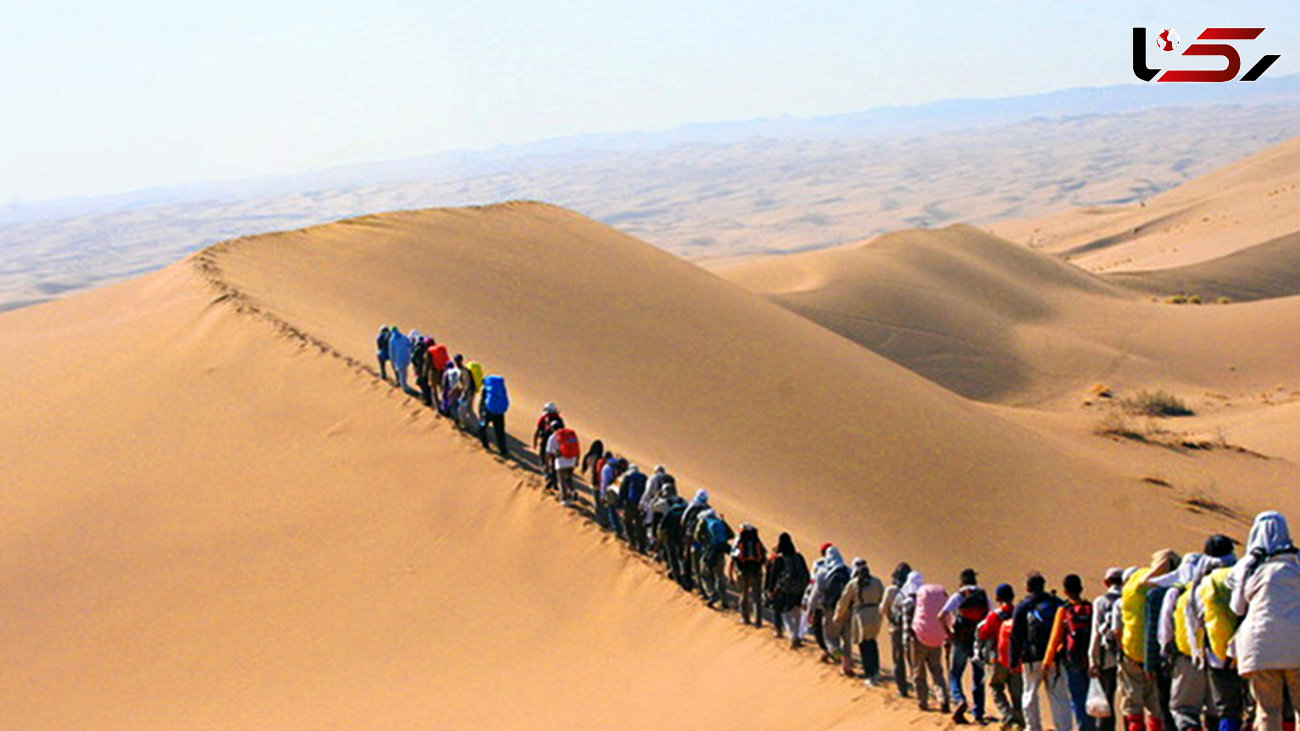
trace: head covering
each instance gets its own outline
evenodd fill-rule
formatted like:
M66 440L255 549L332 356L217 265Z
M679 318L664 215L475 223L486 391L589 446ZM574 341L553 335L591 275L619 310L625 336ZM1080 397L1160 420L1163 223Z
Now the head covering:
M408 336L413 342L419 342L423 336L418 329L412 329Z
M831 570L846 565L838 548L834 546L830 546L827 550L825 567L828 572Z
M819 555L826 556L827 550L833 546L832 542L827 542L822 544L819 548Z
M1123 581L1123 569L1118 567L1110 567L1105 572L1103 580L1105 584L1119 583Z
M1180 559L1179 555L1171 549L1162 549L1153 553L1152 556L1148 580L1165 574L1174 570L1179 565Z
M654 470L655 474L663 474L666 472L666 468L662 464L658 464Z
M893 584L897 587L902 587L911 571L910 565L906 562L900 562L894 570L891 576Z
M543 413L558 413L558 408L554 402L547 402L543 407Z
M782 532L779 537L776 550L779 555L791 556L796 553L795 547L791 536L787 533Z
M700 488L697 491L691 503L698 505L704 505L708 503L709 497L706 489Z
M996 600L1009 602L1014 599L1014 589L1009 583L1002 583L997 586L994 595Z
M863 587L863 583L871 577L869 566L865 558L859 557L855 557L852 566L852 578L859 580L859 588Z
M1247 542L1246 553L1254 557L1265 558L1293 548L1293 544L1286 519L1279 513L1275 511L1266 511L1257 515L1251 528Z
M924 584L923 575L917 571L911 571L908 575L901 589L901 593L905 595L915 595Z
M1152 585L1166 588L1178 585L1188 586L1194 578L1200 564L1205 558L1203 554L1194 552L1183 556L1177 570L1168 572L1149 581Z
M632 473L639 473L639 468L637 465L633 464L629 466L628 471Z

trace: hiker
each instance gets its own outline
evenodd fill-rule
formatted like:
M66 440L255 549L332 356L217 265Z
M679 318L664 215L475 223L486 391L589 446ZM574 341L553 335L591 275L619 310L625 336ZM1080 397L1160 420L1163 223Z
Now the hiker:
M1086 707L1089 681L1089 651L1093 621L1093 604L1082 597L1083 585L1082 578L1075 574L1069 574L1064 578L1062 586L1067 598L1064 604L1058 609L1052 626L1043 664L1045 674L1064 670L1067 689L1076 727L1080 731L1095 731L1095 719L1087 713Z
M711 508L702 513L697 521L696 540L701 546L700 567L700 583L706 592L708 608L713 608L720 603L722 610L727 610L727 582L725 568L726 558L730 552L730 541L736 536L721 514Z
M827 661L830 655L823 629L822 619L824 611L814 595L818 593L819 586L824 583L826 567L829 560L827 556L829 549L833 547L833 543L827 542L821 545L819 549L819 555L811 567L811 580L805 591L801 601L803 635L808 628L813 631L814 638L823 654L821 658L823 662Z
M851 577L851 571L845 563L838 548L828 544L824 547L823 558L815 564L812 581L807 592L805 615L821 645L823 662L834 662L839 659L841 648L840 626L835 623L835 613L840 598ZM844 647L846 653L850 648Z
M985 590L977 585L977 571L968 567L959 574L961 588L950 597L944 606L941 614L948 623L952 633L952 648L949 687L952 700L956 707L953 713L953 721L958 724L967 724L965 713L971 707L976 723L983 723L985 707L983 664L975 658L975 635L977 627L992 609L992 603ZM962 687L962 678L967 663L971 666L973 706L968 706Z
M1024 727L1024 716L1022 708L1023 692L1022 668L1012 664L1010 658L1010 647L1015 607L1014 603L1015 595L1013 587L1003 582L995 589L997 607L987 615L977 628L978 648L985 664L991 668L989 685L1003 728Z
M685 590L691 590L690 579L686 574L683 564L683 547L685 536L682 522L687 506L686 500L675 494L664 497L663 516L659 524L658 540L663 546L668 563L670 576Z
M1265 511L1256 516L1248 537L1245 555L1232 571L1231 609L1243 618L1236 633L1235 648L1241 675L1248 680L1258 708L1257 730L1278 731L1286 724L1295 724L1294 709L1291 716L1284 716L1284 689L1288 691L1292 702L1300 701L1300 562L1285 519L1279 512Z
M731 582L737 585L739 590L739 608L743 623L747 625L751 623L751 615L755 626L761 628L762 624L762 606L763 572L766 555L766 549L761 540L756 527L747 522L741 525L740 532L732 550L729 571ZM656 476L661 475L662 465L656 467Z
M573 429L562 426L552 433L547 442L546 453L553 464L561 502L566 505L571 505L576 497L576 490L573 480L573 475L581 454L579 439Z
M646 488L647 479L637 465L631 465L621 481L618 496L618 502L623 512L623 525L629 545L634 550L640 553L646 553L648 549L644 519L640 509L640 502Z
M1156 679L1146 666L1148 648L1146 619L1148 600L1152 587L1148 580L1169 573L1180 559L1173 550L1165 549L1153 553L1151 567L1132 570L1124 581L1119 602L1119 621L1115 626L1117 640L1120 650L1119 678L1123 701L1120 711L1127 731L1164 731L1164 721Z
M658 521L662 518L662 512L654 510L656 503L665 492L665 487L672 485L675 493L675 478L667 472L665 467L661 464L655 467L653 473L650 477L640 505L646 523L649 527L649 533L652 537L657 534Z
M490 375L485 377L480 399L480 436L484 450L488 449L488 434L490 426L496 439L498 448L502 457L508 457L508 448L506 439L505 416L509 408L509 398L504 378L499 375Z
M580 468L580 474L589 475L589 483L593 486L600 486L601 459L607 454L602 439L595 439L590 443L589 448L583 457Z
M677 497L675 482L667 481L656 482L655 475L651 477L647 487L647 493L653 488L657 488L658 496L649 506L651 513L651 529L654 537L655 553L656 560L662 563L669 563L670 559L668 550L660 538L662 522L672 499Z
M462 355L456 354L453 359L451 364L443 371L441 384L442 392L442 398L439 409L443 415L454 420L461 396L464 389L464 382L463 359Z
M443 401L443 392L442 385L443 373L451 362L451 358L447 346L430 339L430 344L427 349L427 358L425 363L427 372L427 379L430 384L430 397L425 405L432 406L440 405ZM441 406L436 407L441 411Z
M418 339L412 338L411 370L414 375L417 388L420 394L421 400L427 405L431 397L431 386L428 380L428 371L427 367L428 355L427 348L431 339L420 334Z
M682 520L684 540L683 551L683 565L688 583L692 582L694 577L698 577L700 572L698 561L700 554L699 546L694 539L699 515L710 507L708 503L709 496L706 490L700 488L688 505ZM702 594L705 588L700 584L699 588Z
M617 486L620 479L627 470L628 465L625 459L610 454L602 465L600 482L594 486L594 500L595 516L598 524L605 528L613 530L616 535L622 536L622 528L616 504L617 500Z
M381 379L387 382L387 366L389 359L388 345L391 334L390 326L382 326L378 334L376 342L377 346L377 358L381 373Z
M852 675L852 656L851 647L856 646L862 663L862 670L866 685L873 686L878 685L880 665L877 639L882 623L881 604L885 590L882 582L871 574L867 561L862 557L854 558L851 578L843 591L835 611L835 623L847 629L849 645L844 648L842 671L847 677Z
M1205 726L1204 719L1208 696L1208 675L1204 664L1199 665L1194 661L1187 624L1187 606L1195 582L1204 574L1209 558L1201 553L1192 552L1184 555L1178 569L1154 580L1153 585L1167 588L1161 604L1157 633L1158 643L1164 660L1170 669L1171 683L1169 710L1178 731L1198 730ZM1216 718L1213 725L1218 726Z
M544 405L533 436L532 447L538 453L542 466L547 490L556 488L556 474L553 462L547 455L546 448L553 432L557 429L563 427L564 423L557 406L553 402L549 402Z
M1243 682L1237 671L1235 659L1229 657L1228 647L1238 627L1239 618L1231 609L1231 592L1229 578L1236 561L1233 542L1228 536L1214 535L1206 540L1204 550L1206 557L1199 575L1193 577L1188 590L1189 597L1185 612L1189 648L1194 666L1205 668L1207 674L1209 715L1217 717L1219 731L1237 731L1241 728L1245 703ZM1207 724L1207 731L1213 728Z
M402 391L409 392L407 384L407 369L410 363L411 351L411 342L409 337L402 332L394 325L390 332L388 343L388 356L394 370L395 379Z
M895 686L902 697L907 698L909 693L907 662L908 640L906 623L900 611L902 606L898 601L901 596L901 592L912 570L908 563L900 561L891 575L891 583L886 589L882 600L881 611L888 621L891 646L891 657Z
M777 638L782 637L783 628L789 632L792 649L802 647L802 639L799 632L800 617L799 612L800 599L809 580L809 571L804 557L796 551L793 541L788 533L782 533L779 537L775 552L769 563L767 571L765 591L767 603L773 610Z
M1050 634L1056 614L1062 605L1061 600L1045 591L1046 581L1041 574L1034 572L1026 580L1027 596L1015 609L1011 634L1010 664L1022 667L1024 686L1022 704L1027 730L1041 731L1042 727L1038 689L1043 686L1047 692L1051 714L1056 729L1071 729L1072 719L1068 689L1062 673L1056 667L1051 673L1045 670L1043 662L1050 640Z
M1116 637L1115 627L1118 619L1118 603L1123 582L1123 568L1113 567L1108 569L1103 578L1106 591L1093 600L1093 626L1090 634L1089 655L1089 675L1098 679L1112 711L1111 716L1096 719L1097 731L1115 731L1115 698L1118 681L1119 646Z
M473 429L479 424L474 415L474 399L482 385L484 377L483 365L476 361L468 361L462 369L462 389L457 412L457 419L464 429Z
M911 623L911 650L912 682L916 689L919 709L923 711L929 711L929 680L934 682L936 695L942 698L940 712L945 715L951 714L951 698L943 671L943 650L950 638L950 633L941 615L942 610L949 598L943 587L936 584L922 584L913 594L913 615ZM919 581L921 576L913 571Z

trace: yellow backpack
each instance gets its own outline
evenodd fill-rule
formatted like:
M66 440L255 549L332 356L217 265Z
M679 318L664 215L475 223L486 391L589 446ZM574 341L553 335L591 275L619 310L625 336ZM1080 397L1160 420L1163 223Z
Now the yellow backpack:
M468 372L472 374L473 382L473 386L472 390L476 392L483 387L484 370L481 364L476 361L470 361L466 367Z
M1188 638L1185 614L1186 606L1192 594L1191 590L1185 588L1176 601L1173 620L1176 645L1180 654L1190 657L1194 654Z
M1150 568L1142 568L1133 573L1125 583L1121 595L1120 604L1123 638L1121 650L1126 657L1138 663L1145 662L1146 645L1145 622L1145 612L1147 595L1151 587L1144 583L1150 572Z
M1229 566L1214 570L1204 577L1197 588L1197 595L1204 612L1204 623L1210 649L1219 660L1226 660L1229 643L1235 634L1239 620L1230 607L1231 590L1227 587L1227 580L1232 570Z

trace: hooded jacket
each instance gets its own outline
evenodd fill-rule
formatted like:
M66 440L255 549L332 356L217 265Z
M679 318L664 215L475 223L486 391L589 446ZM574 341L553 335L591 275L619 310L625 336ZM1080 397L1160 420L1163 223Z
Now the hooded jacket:
M851 627L852 643L856 645L869 640L874 640L878 636L882 623L881 604L884 592L884 587L880 579L872 575L865 561L858 559L854 563L854 572L839 601L835 614L836 624L842 626L845 621L852 620Z
M399 331L395 331L391 333L388 343L388 348L389 358L399 370L408 367L410 363L412 343L409 337Z
M1232 610L1244 615L1235 639L1236 654L1242 675L1264 670L1300 670L1300 561L1297 557L1285 519L1281 514L1271 511L1256 516L1247 544L1247 556L1233 570Z

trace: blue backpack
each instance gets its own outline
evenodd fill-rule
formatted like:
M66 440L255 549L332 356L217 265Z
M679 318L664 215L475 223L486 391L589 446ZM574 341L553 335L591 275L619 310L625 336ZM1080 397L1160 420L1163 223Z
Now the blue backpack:
M484 406L489 412L499 415L504 415L508 410L510 404L504 378L498 375L490 375L484 378L483 389Z
M726 544L728 540L726 523L716 517L711 516L705 520L705 529L708 535L709 540L708 547L715 547Z

